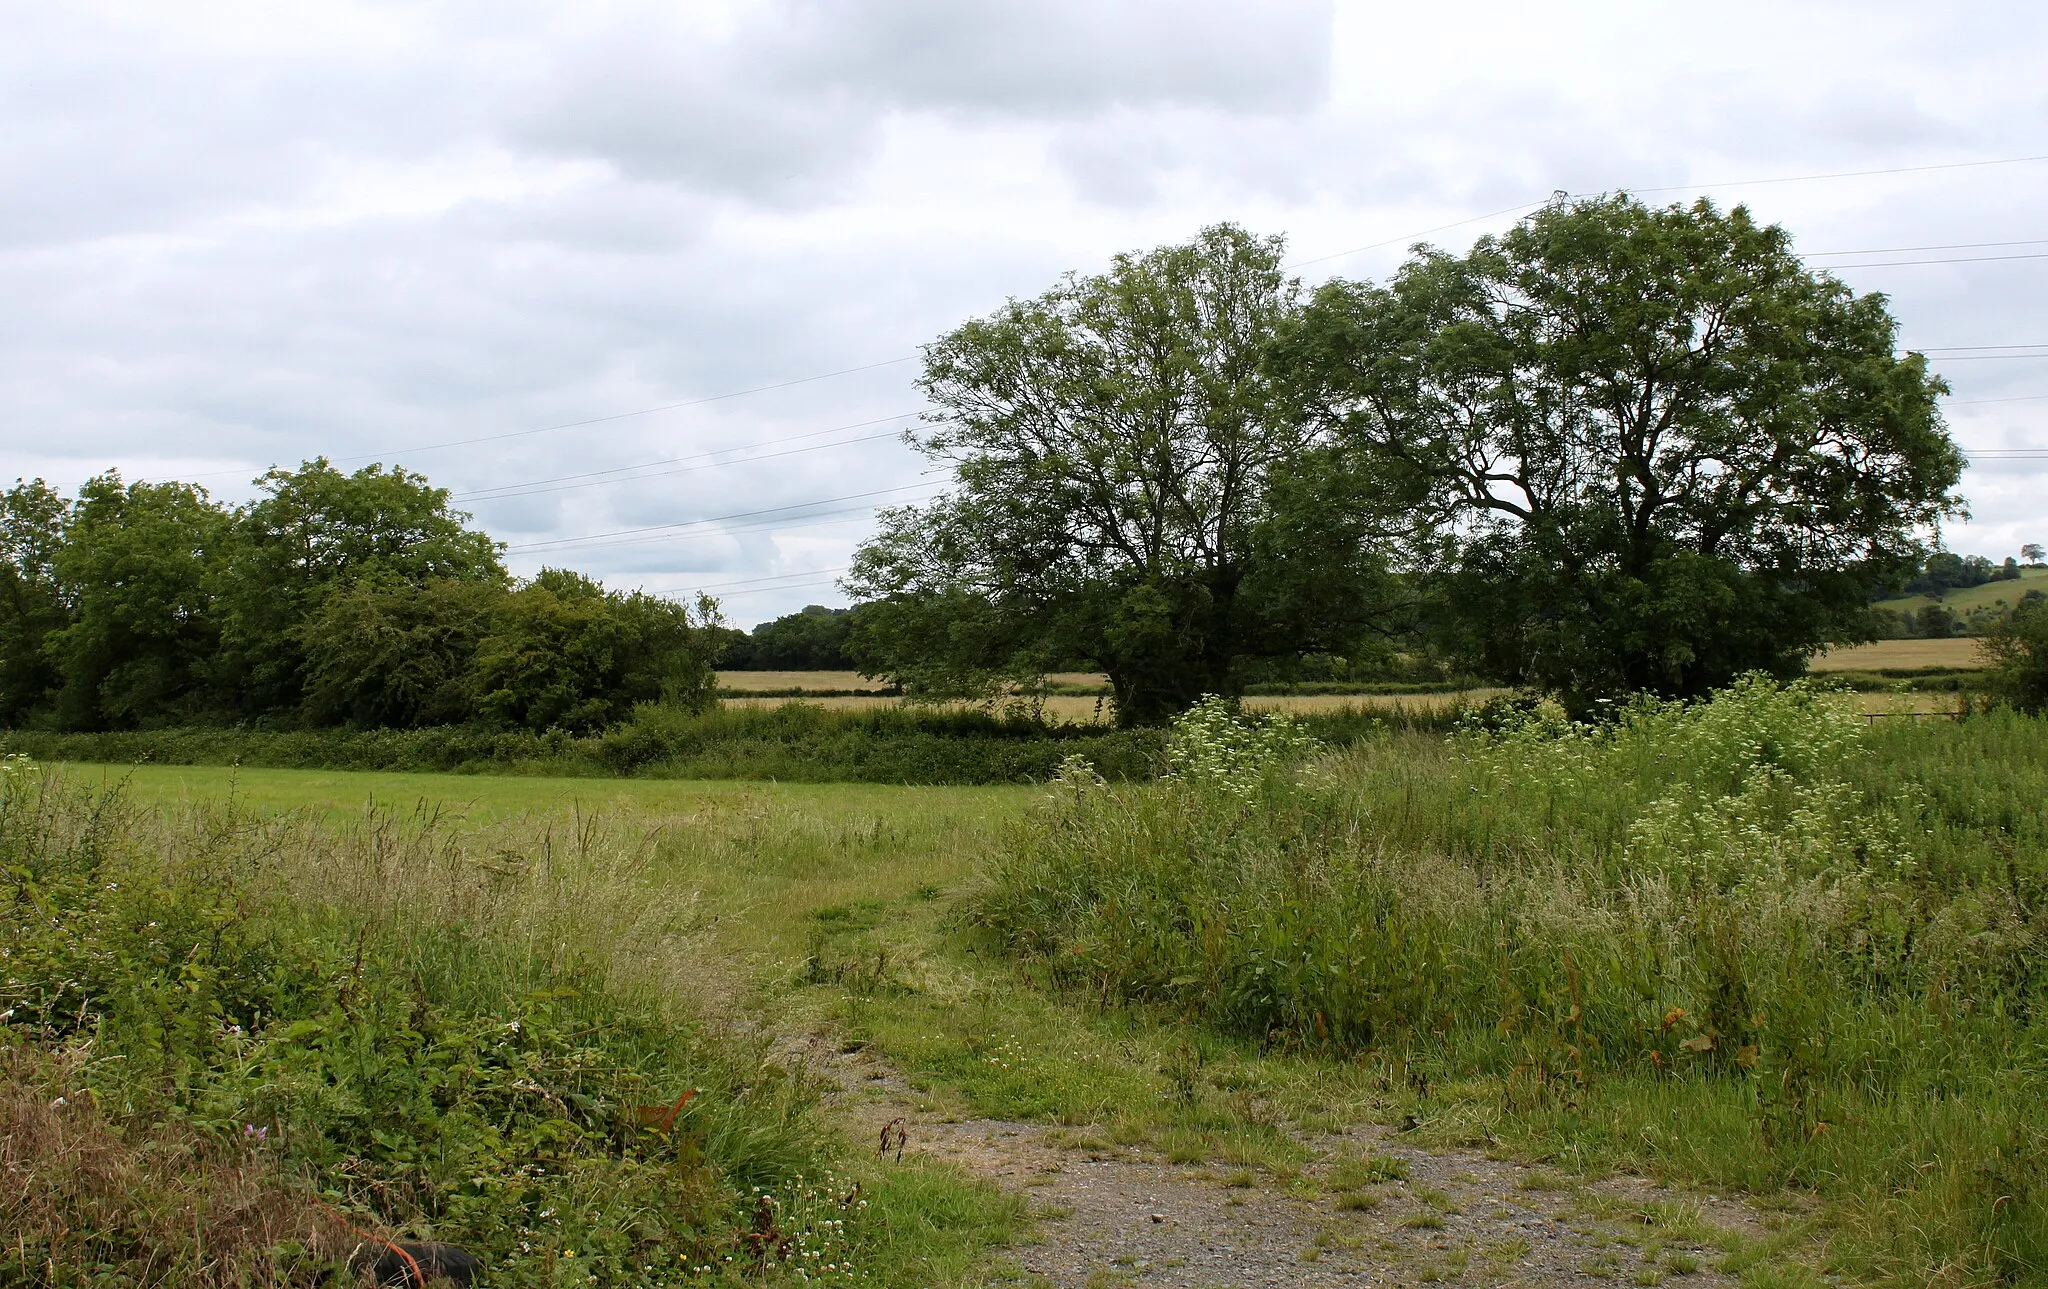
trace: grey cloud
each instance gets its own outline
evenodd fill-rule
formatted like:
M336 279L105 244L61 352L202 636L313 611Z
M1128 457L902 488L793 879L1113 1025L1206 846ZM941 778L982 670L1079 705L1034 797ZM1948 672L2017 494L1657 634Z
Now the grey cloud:
M875 138L877 109L830 87L798 87L795 92L748 63L743 49L703 46L677 27L658 24L608 32L584 44L546 72L550 84L538 92L533 107L515 114L511 130L517 143L566 155L602 158L632 177L665 181L760 201L783 203L825 199L866 158Z
M1327 0L1276 0L1252 12L1217 0L1189 0L1169 6L1132 0L1018 0L968 5L945 0L870 0L867 4L788 0L749 13L735 32L717 40L674 18L643 12L581 42L543 71L531 107L514 114L511 135L523 145L610 161L628 175L669 181L774 204L804 204L827 198L855 175L876 146L882 121L893 112L928 111L972 117L1076 120L1116 107L1206 106L1220 111L1299 114L1321 102L1329 84L1331 8Z
M1182 0L1169 4L1121 0L1000 0L969 5L953 0L871 0L863 5L826 0L794 0L782 51L791 78L845 86L867 97L905 106L1057 117L1081 115L1116 105L1203 105L1239 111L1302 112L1321 102L1328 88L1332 7L1328 0L1273 0L1251 7L1214 0Z

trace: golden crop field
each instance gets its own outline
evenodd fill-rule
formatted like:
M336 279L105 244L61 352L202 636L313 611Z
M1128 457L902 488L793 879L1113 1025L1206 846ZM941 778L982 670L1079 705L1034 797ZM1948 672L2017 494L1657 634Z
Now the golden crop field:
M1815 672L1901 668L1978 668L1986 665L1975 639L1974 638L1889 640L1828 650L1814 657L1809 668Z
M1445 693L1341 695L1256 696L1245 699L1245 708L1257 711L1280 711L1302 714L1326 714L1349 710L1442 709L1462 700L1482 699L1509 691L1489 688ZM771 707L792 701L840 711L904 705L905 699L878 693L870 694L790 697L764 693L757 696L737 695L723 700L728 707ZM1107 696L1055 695L1042 700L1046 718L1075 725L1114 721L1114 708ZM834 681L853 673L789 672L781 673L723 673L720 680L730 689L742 688L726 681L729 676L774 676L782 678L779 684L760 683L752 688L825 690L854 688ZM1029 710L1031 703L1021 699L1012 701L1019 710ZM1065 683L1085 683L1096 678L1078 676ZM942 704L969 708L975 703Z
M862 690L879 692L886 688L884 682L867 678L854 671L722 671L717 673L717 682L720 688L741 691L779 691L793 689L820 691Z

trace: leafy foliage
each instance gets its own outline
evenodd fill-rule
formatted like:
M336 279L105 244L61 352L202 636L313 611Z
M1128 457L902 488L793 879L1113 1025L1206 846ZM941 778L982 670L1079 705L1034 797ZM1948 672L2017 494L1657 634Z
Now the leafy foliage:
M54 1188L57 1179L86 1180L54 1139L37 1163L40 1182L0 1199L10 1238L0 1264L33 1276L48 1265L102 1284L306 1282L338 1274L336 1226L455 1241L485 1256L494 1285L557 1285L567 1273L633 1284L703 1283L699 1268L754 1264L745 1237L759 1205L817 1204L802 1176L821 1176L809 1091L742 1048L723 1047L700 1032L652 954L688 932L687 913L649 911L630 864L593 833L568 857L534 839L530 854L497 845L491 872L466 859L463 838L386 818L339 831L213 812L178 827L13 763L1 789L0 1040L19 1059L7 1072L78 1106L66 1123L103 1155L179 1146L210 1167L185 1179L128 1165L188 1220L156 1223L149 1189ZM191 1215L245 1202L192 1188L245 1185L256 1178L298 1239L268 1247L216 1218L210 1244ZM678 1112L652 1130L637 1108L693 1090Z
M54 703L62 723L82 728L198 715L208 707L209 670L219 644L219 628L207 573L230 539L229 520L198 487L179 483L124 483L111 472L86 482L71 513L51 563L70 615L67 624L52 632L47 646L57 659L63 681Z
M2036 596L2023 600L2005 620L1988 631L1979 643L1985 655L1992 661L1991 686L1994 693L2021 711L2037 715L2048 712L2048 598Z
M1357 482L1322 434L1279 412L1264 366L1272 338L1296 306L1297 285L1280 272L1281 243L1220 224L1188 244L1118 257L1106 275L1067 278L1051 291L966 324L926 348L922 387L940 411L916 446L955 471L955 491L931 503L884 512L880 532L858 552L848 585L872 600L854 634L854 653L872 674L888 674L914 693L974 694L1088 658L1109 674L1121 723L1157 723L1205 693L1238 693L1244 661L1347 646L1373 614L1383 574L1357 504Z
M223 635L223 679L232 679L249 713L289 708L300 701L306 677L307 622L318 615L328 597L349 588L419 589L433 582L461 581L500 586L506 579L497 542L465 526L466 514L449 509L447 490L432 487L422 475L374 464L345 475L320 457L293 471L271 470L255 481L264 494L233 516L234 541L213 572Z
M1462 257L1424 249L1385 286L1337 281L1320 289L1291 337L1288 364L1307 407L1362 458L1423 503L1413 514L1420 566L1441 570L1438 601L1450 640L1485 673L1563 692L1578 701L1641 690L1697 696L1751 669L1793 676L1816 645L1863 637L1867 602L1917 561L1921 527L1956 511L1961 458L1934 405L1945 388L1919 355L1893 356L1897 327L1880 295L1861 296L1798 261L1785 231L1705 203L1656 209L1624 196L1559 201Z
M0 722L89 730L228 722L407 727L475 722L583 732L624 719L637 703L660 699L695 711L711 701L714 605L691 609L653 597L610 593L574 573L548 569L528 585L514 588L498 559L499 548L420 475L374 465L344 475L323 459L261 476L259 499L231 511L188 484L125 484L112 472L87 482L74 505L39 482L16 484L0 506Z
M613 724L630 714L636 703L662 700L692 712L708 704L715 683L706 646L697 637L687 608L643 593L611 593L573 571L545 570L530 584L517 590L496 606L490 628L477 646L473 670L480 708L486 715L529 728L556 728L582 733Z
M1087 994L1146 1001L1266 1042L1378 1055L1436 1080L1498 1079L1505 1112L1564 1142L1601 1139L1610 1107L1641 1101L1672 1128L1618 1145L1650 1167L1669 1161L1721 1185L1807 1185L1860 1206L1873 1256L1907 1275L1937 1263L2019 1281L2048 1269L2048 1139L2037 1122L2048 1033L2048 834L2040 809L2045 727L2011 712L1879 730L1817 691L1752 677L1702 703L1638 701L1601 723L1573 723L1556 703L1476 723L1446 745L1411 739L1364 743L1296 774L1263 777L1249 809L1237 782L1180 777L1141 787L1067 779L1002 857L975 915L1018 954ZM1679 1123L1677 1105L1711 1106L1715 1121Z
M71 508L67 501L39 480L18 483L0 498L0 723L14 724L47 703L61 681L60 665L52 649L53 637L70 619L55 566Z
M851 670L856 664L846 649L857 610L808 605L799 611L758 625L749 633L731 632L717 661L720 667L738 670Z

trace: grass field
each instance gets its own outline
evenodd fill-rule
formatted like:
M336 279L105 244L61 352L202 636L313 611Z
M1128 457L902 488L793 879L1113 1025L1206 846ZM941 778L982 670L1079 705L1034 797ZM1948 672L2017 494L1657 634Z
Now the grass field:
M1914 669L1981 669L1986 665L1975 639L1958 637L1943 639L1910 639L1888 640L1827 650L1815 656L1808 665L1814 673Z
M313 826L343 837L433 836L434 847L399 848L435 882L602 862L609 883L552 901L551 926L624 950L705 1016L746 1033L833 1034L887 1056L939 1113L1055 1122L1075 1135L1282 1188L1299 1186L1304 1143L1347 1122L1405 1124L1415 1145L1467 1145L1581 1174L1626 1167L1670 1182L1749 1192L1785 1213L1770 1241L1729 1253L1726 1270L1758 1288L1820 1283L2041 1283L2048 1138L2026 1109L2039 1086L2041 991L2025 945L2048 931L2039 723L1890 721L1820 731L1768 713L1761 743L1726 719L1704 745L1678 729L1615 753L1531 741L1511 766L1424 734L1390 734L1324 762L1312 802L1281 795L1191 803L1173 785L1118 787L1076 816L1061 787L920 788L132 766L66 766L71 782L119 788L171 836L216 836L224 802L261 838ZM1020 1214L956 1175L853 1162L893 1218L861 1237L862 1272L884 1284L989 1283ZM1675 896L1616 865L1654 841L1670 865L1734 862L1749 827L1767 827L1808 886L1737 886L1720 916L1806 929L1811 941L1717 941L1714 920L1678 911L1642 970L1676 972L1666 985L1636 984L1637 915ZM1902 845L1918 865L1905 879L1845 881L1834 855L1869 866ZM1229 892L1181 866L1161 882L1164 838L1178 855L1239 865ZM1742 756L1781 756L1788 777L1741 795ZM1416 960L1383 978L1371 964L1375 939ZM1087 927L1032 911L1060 903L1104 916ZM651 941L638 928L657 911L687 933ZM317 900L332 880L309 868L302 895ZM1356 889L1328 878L1360 856ZM1287 1002L1326 973L1314 1006ZM1051 846L1072 871L1035 871Z
M2048 591L2048 568L2021 568L2019 581L1995 581L1975 587L1952 590L1938 601L1928 596L1907 596L1878 602L1874 607L1894 612L1917 612L1937 602L1959 615L2003 604L2009 606L2016 604L2028 590Z

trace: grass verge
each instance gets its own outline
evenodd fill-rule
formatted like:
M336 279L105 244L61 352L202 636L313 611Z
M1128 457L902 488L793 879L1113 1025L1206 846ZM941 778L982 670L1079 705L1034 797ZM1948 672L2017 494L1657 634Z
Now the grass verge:
M134 805L122 791L74 784L15 761L0 786L0 1167L24 1182L0 1195L0 1281L111 1284L344 1283L347 1253L366 1236L446 1239L483 1257L494 1285L699 1283L780 1278L908 1285L952 1280L1016 1227L1018 1206L945 1170L869 1163L841 1150L804 1076L768 1058L767 1039L707 1020L718 989L700 953L706 913L663 890L660 837L599 818L460 830L438 812L374 813L351 822L255 811L232 799L179 810Z

